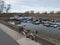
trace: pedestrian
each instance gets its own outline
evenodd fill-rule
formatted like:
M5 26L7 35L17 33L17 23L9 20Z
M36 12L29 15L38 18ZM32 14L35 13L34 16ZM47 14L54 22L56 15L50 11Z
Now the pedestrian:
M22 31L23 31L23 27L19 27L19 31L18 29L19 33Z
M38 33L37 29L36 31L36 35Z
M32 32L30 35L30 36L32 40L34 40L34 36Z
M35 40L37 43L37 37L35 35Z
M25 35L26 37L26 33L25 32L21 32Z

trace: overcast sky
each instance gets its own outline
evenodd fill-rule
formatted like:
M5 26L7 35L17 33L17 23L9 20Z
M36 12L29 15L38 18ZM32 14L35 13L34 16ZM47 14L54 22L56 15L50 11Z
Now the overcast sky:
M60 0L4 0L6 4L11 4L11 10L9 11L14 12L22 12L34 10L36 12L40 11L39 12L49 11L47 12L55 10L53 11L60 11Z

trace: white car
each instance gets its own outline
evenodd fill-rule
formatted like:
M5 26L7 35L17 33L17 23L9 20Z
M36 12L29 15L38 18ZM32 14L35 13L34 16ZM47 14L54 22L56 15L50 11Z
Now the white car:
M54 28L58 27L58 25L53 25Z

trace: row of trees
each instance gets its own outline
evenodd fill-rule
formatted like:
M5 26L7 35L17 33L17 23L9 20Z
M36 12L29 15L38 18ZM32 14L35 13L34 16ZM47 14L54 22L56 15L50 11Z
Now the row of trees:
M9 13L7 12L11 9L11 5L9 4L6 5L5 2L0 0L0 13L5 13L3 12L7 13Z
M60 11L54 12L55 11L50 11L50 13L49 13L46 11L42 13L38 12L35 13L37 14L60 14ZM34 11L27 11L24 13L29 14L34 14Z

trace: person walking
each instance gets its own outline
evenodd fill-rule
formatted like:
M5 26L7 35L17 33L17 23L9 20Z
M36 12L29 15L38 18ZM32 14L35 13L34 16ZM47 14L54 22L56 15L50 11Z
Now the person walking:
M36 31L36 35L38 33L37 29Z
M23 32L23 27L19 27L18 32L19 30L19 34L22 30Z

